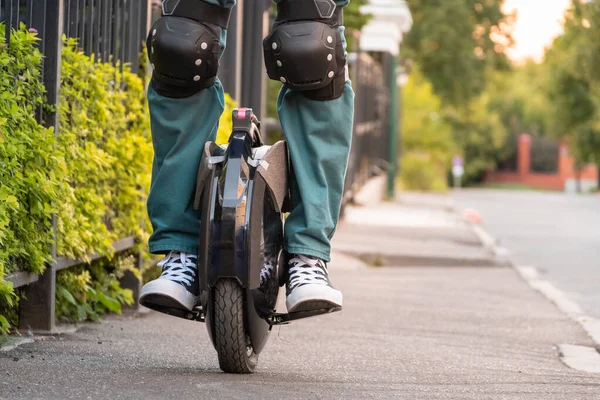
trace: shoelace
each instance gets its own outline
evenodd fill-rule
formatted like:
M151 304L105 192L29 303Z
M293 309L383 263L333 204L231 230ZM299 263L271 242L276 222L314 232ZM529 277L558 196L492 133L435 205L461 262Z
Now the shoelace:
M299 285L308 284L312 284L329 285L325 263L320 259L302 255L298 255L293 258L290 261L291 266L289 270L290 278L290 286L293 288Z
M163 272L161 276L182 284L191 285L196 275L196 256L182 252L172 251L156 265L163 268Z
M263 267L260 272L260 280L261 284L265 282L273 272L274 270L274 265L276 261L274 256L270 255L265 255L265 261Z

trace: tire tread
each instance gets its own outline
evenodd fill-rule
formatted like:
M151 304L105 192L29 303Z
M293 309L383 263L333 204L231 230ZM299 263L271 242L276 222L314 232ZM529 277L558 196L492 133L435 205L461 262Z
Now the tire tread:
M245 374L254 372L257 359L257 354L247 355L246 334L244 326L244 300L243 291L239 284L233 279L223 279L216 283L214 291L214 302L215 306L214 313L215 339L215 345L218 355L220 368L225 372L230 373Z

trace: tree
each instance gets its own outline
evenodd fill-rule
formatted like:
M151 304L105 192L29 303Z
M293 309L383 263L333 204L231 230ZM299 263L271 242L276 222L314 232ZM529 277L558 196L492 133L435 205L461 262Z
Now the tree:
M510 65L505 53L505 48L512 43L512 39L505 27L511 23L513 16L504 14L501 8L503 0L407 0L413 16L414 24L404 43L405 57L412 58L420 65L425 75L432 83L435 91L445 103L456 106L465 105L482 93L486 85L486 69L509 69Z
M441 100L441 117L451 126L452 135L465 159L466 182L480 180L484 171L494 167L497 152L502 148L506 136L504 127L499 116L492 107L491 96L486 92L493 71L508 71L512 68L505 54L505 48L513 42L507 27L514 16L504 14L502 10L503 0L407 0L415 21L411 32L407 35L402 53L404 58L412 58L421 69L425 78L431 82L434 92Z
M565 16L564 34L555 40L552 46L546 53L545 63L550 72L550 78L548 82L548 93L552 106L552 124L556 129L557 135L568 142L575 157L577 167L589 162L594 162L600 166L600 65L600 46L596 35L600 35L600 0L593 0L583 3L573 0Z

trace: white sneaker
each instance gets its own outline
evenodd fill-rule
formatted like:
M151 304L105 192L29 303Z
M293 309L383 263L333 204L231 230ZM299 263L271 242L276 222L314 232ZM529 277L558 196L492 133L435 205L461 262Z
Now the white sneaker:
M330 308L342 306L343 297L341 292L332 286L328 276L326 263L320 259L303 255L296 255L289 262L289 276L287 284L286 297L286 304L288 312L296 312Z
M175 251L171 251L165 258L157 264L164 269L160 277L144 285L141 292L139 303L144 306L152 309L156 309L154 306L169 308L185 309L191 311L196 304L199 293L199 288L197 268L197 256L189 253Z

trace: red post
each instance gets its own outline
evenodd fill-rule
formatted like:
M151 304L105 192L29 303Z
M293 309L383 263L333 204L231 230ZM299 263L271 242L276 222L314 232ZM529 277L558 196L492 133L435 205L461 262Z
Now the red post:
M531 157L531 140L530 135L526 134L522 134L519 136L518 147L518 173L521 180L525 180L530 171Z

